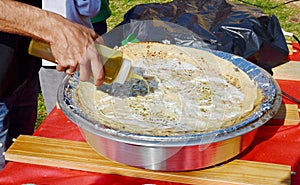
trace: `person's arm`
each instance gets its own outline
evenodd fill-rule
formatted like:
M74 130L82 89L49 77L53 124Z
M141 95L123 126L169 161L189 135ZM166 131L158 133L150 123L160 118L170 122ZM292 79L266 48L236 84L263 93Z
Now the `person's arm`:
M65 71L70 74L74 72L78 66L80 80L85 81L89 80L92 71L95 82L95 85L101 85L104 78L104 72L100 57L95 46L95 40L103 43L102 38L97 35L93 30L81 25L72 22L57 14L40 9L20 2L9 0L0 0L0 31L27 36L44 41L50 44L53 55L58 63L57 70L61 71Z

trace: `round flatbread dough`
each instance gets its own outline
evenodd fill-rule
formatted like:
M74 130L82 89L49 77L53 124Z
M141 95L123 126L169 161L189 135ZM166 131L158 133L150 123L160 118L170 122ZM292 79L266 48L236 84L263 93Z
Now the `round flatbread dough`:
M103 85L99 88L95 88L92 83L84 82L80 82L75 92L78 104L88 116L100 124L104 124L106 127L138 134L152 135L157 136L171 136L187 134L203 133L213 131L233 125L238 123L253 112L261 100L262 96L260 90L254 82L248 75L232 63L217 56L208 51L192 48L153 42L142 42L138 43L133 43L119 48L123 53L124 57L131 61L135 72L140 75L147 77L151 77L149 81L155 84L150 93L145 95L131 96L133 88L136 84L137 80L133 79L123 84L114 83L110 85Z

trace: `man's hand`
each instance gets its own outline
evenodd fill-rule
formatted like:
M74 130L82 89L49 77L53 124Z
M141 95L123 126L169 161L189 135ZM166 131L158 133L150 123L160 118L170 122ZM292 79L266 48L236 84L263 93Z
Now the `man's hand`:
M79 24L74 23L63 17L57 14L40 9L17 1L5 0L0 0L0 31L2 31L31 37L45 42L50 44L53 56L55 57L57 64L57 70L64 71L68 74L73 74L77 69L79 72L79 76L80 80L85 81L89 80L90 76L93 76L95 85L102 85L104 78L104 69L99 55L98 54L95 44L97 42L103 43L102 38L97 35L93 30Z
M72 26L68 27L57 28L55 29L60 29L59 34L55 36L54 42L50 42L52 53L55 58L57 63L57 67L56 67L58 71L64 71L69 75L73 74L77 69L79 72L79 79L82 81L89 81L91 74L94 78L94 83L98 86L102 84L104 79L104 69L102 64L101 59L96 48L96 43L104 44L102 38L96 34L93 30L78 24L72 22Z

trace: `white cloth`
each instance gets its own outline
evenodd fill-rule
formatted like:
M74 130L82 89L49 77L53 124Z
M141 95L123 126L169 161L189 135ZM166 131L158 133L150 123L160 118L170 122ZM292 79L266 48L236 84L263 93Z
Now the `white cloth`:
M42 9L50 11L61 15L65 17L66 17L66 1L68 0L42 0ZM44 59L42 59L42 66L57 66L54 63Z
M42 9L50 11L61 15L65 17L66 17L66 1L68 0L42 0Z

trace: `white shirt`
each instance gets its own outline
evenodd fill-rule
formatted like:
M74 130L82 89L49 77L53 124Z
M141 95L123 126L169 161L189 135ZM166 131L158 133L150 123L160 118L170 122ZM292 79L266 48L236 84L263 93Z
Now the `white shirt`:
M42 0L42 9L50 11L61 15L65 17L66 17L66 1L68 0ZM54 66L57 64L54 64L54 63L44 59L42 59L42 65L45 66Z

